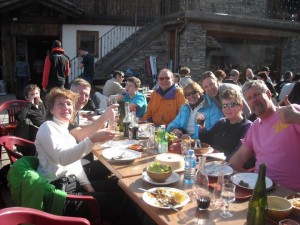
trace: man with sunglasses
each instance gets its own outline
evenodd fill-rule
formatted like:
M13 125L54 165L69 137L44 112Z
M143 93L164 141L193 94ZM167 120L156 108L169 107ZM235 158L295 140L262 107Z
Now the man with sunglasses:
M124 74L122 71L116 70L115 72L114 70L113 76L111 79L107 80L103 88L103 94L108 97L111 95L115 95L123 93L125 90L125 88L121 85L124 79Z
M290 104L286 97L285 102L287 106L281 107L276 107L272 101L272 94L263 81L259 80L249 81L244 84L242 89L244 97L251 109L259 117L253 123L242 142L242 144L238 151L231 157L230 162L232 167L236 170L243 170L244 163L252 156L256 157L255 171L257 174L260 163L265 163L267 167L266 175L275 183L283 186L297 192L300 192L300 180L299 165L300 153L299 149L300 143L300 105L294 104Z
M168 69L162 69L159 73L158 78L158 82L159 88L155 90L152 94L148 105L147 110L144 116L144 119L155 124L155 126L162 125L162 124L167 126L177 115L179 111L181 106L185 103L185 98L182 89L178 85L174 83L174 77L172 72Z

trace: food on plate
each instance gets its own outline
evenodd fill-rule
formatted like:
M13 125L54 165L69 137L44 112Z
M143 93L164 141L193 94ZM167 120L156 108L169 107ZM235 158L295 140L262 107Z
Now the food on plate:
M169 165L165 165L161 164L158 162L154 162L149 165L148 169L150 172L161 173L167 172L171 171L171 167Z
M194 147L193 146L194 152L195 155L204 154L208 153L208 152L210 149L210 145L206 143L201 143L201 148L200 148L197 146L196 148Z
M127 148L137 151L143 151L144 147L142 145L138 144L134 144L130 146Z
M249 187L249 183L246 182L242 180L240 180L238 184L243 187L249 188L247 187Z
M292 204L295 208L296 207L300 208L300 198L293 198L289 199L289 200Z
M184 194L180 192L174 190L162 188L157 188L155 191L151 192L148 193L149 196L155 200L155 204L159 205L157 206L165 207L170 206L168 205L175 206L181 204L185 199L186 198Z

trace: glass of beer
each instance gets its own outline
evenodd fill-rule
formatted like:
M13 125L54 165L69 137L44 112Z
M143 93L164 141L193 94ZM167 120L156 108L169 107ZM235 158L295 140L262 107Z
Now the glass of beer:
M205 128L205 115L203 113L199 112L197 112L196 117L196 121L198 125L199 125L201 129Z

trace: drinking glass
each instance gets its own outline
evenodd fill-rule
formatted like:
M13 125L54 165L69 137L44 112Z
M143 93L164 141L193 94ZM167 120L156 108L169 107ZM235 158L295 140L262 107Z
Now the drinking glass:
M285 220L281 220L279 223L279 225L298 225L300 224L295 221L291 219L283 219Z
M220 213L220 217L221 216L225 218L228 218L233 216L233 214L228 211L229 203L235 201L235 190L236 186L234 184L230 183L224 183L222 187L221 196L225 203L223 212Z
M180 142L181 146L181 154L184 156L186 156L189 150L190 148L191 150L191 141L188 139L184 139Z
M203 113L197 112L196 117L196 121L197 123L200 127L202 130L205 126L205 115Z

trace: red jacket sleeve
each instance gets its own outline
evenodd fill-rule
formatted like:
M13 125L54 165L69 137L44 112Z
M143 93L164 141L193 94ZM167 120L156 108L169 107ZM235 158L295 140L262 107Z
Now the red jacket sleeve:
M43 75L42 84L43 89L47 89L49 77L51 65L51 63L48 55L45 60Z

